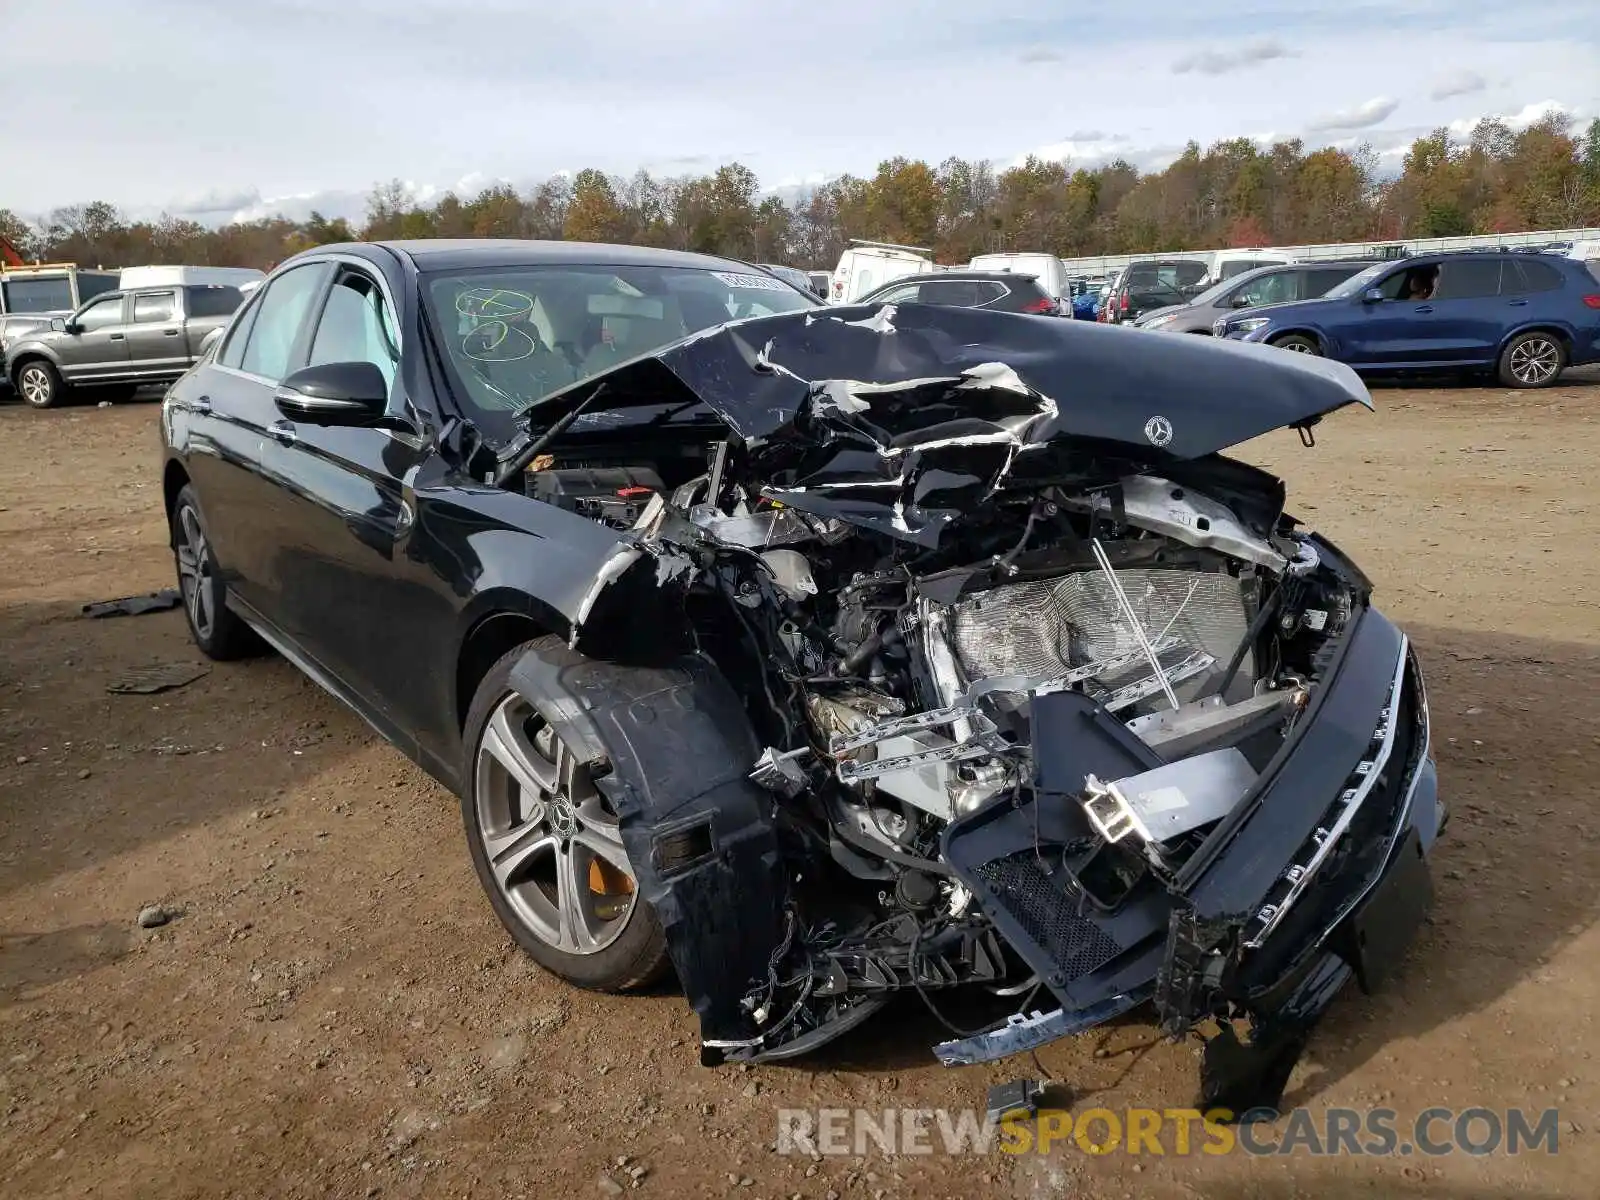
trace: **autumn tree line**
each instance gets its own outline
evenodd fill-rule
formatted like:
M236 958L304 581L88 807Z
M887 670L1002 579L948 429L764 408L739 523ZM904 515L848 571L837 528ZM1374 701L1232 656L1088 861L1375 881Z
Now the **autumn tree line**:
M846 175L789 201L762 192L752 170L735 162L704 176L658 179L642 171L626 179L591 169L545 181L525 193L502 183L465 198L450 193L430 205L417 204L399 180L373 189L362 225L313 213L305 222L276 217L211 227L176 217L134 222L104 201L60 208L34 224L0 208L0 231L31 259L112 265L175 263L267 267L309 246L359 238L503 237L625 242L815 268L831 267L850 237L932 247L938 262L959 263L983 252L1045 250L1065 257L1237 246L1380 240L1600 225L1600 119L1576 136L1558 114L1519 131L1485 118L1463 140L1443 128L1412 143L1399 172L1384 174L1371 147L1306 149L1298 139L1262 148L1245 137L1187 149L1164 170L1142 173L1123 160L1091 168L1033 158L1008 169L952 157L937 165L898 157L883 162L869 179Z

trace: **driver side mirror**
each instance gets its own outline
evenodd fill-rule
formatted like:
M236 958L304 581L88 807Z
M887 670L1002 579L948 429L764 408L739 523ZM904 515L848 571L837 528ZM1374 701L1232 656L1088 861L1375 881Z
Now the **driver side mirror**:
M69 319L57 317L50 320L50 329L55 332L76 332L76 327L70 324Z
M1379 288L1375 287L1371 287L1366 290L1362 296L1363 303L1371 304L1380 303L1384 300L1383 294Z
M389 388L381 372L371 361L318 364L304 368L290 375L279 384L275 394L275 404L280 413L292 421L322 426L373 427L383 424L387 414Z

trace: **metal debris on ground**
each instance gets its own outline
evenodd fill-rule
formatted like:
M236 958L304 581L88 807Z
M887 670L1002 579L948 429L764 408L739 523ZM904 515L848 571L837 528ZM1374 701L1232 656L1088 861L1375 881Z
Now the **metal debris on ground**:
M1020 1112L1030 1116L1037 1116L1039 1099L1045 1088L1044 1082L1037 1080L1020 1079L993 1086L988 1091L986 1109L988 1120L998 1125L1007 1115Z
M81 608L81 615L91 618L100 618L123 615L137 615L176 608L182 603L181 593L174 587L147 594L85 604Z
M194 663L161 663L131 670L107 686L107 691L116 694L156 694L185 686L208 674L208 668Z

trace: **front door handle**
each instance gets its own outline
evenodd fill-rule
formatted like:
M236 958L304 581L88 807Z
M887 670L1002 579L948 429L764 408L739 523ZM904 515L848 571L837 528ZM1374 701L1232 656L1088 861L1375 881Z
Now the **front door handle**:
M279 420L267 428L269 433L280 445L291 446L297 441L297 432L292 424L285 420Z
M1509 306L1520 307L1528 306L1529 301L1525 299L1517 299L1508 302Z
M108 336L109 340L125 340L125 335L121 333L110 333Z
M212 403L209 396L200 396L193 401L190 406L192 411L199 415L211 415L213 411Z
M1418 313L1431 313L1434 311L1432 305L1421 305L1416 307L1414 311Z
M165 336L172 337L180 336L179 335L181 331L178 329L167 329L163 331Z

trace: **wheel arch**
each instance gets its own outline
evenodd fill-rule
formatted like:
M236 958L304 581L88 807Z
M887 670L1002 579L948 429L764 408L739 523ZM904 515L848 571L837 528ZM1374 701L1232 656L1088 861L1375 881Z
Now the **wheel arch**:
M177 458L169 458L163 470L162 485L164 508L169 524L176 506L178 496L184 487L189 485L191 481L187 470Z
M1561 343L1569 361L1571 360L1575 342L1573 332L1558 321L1548 320L1532 320L1511 330L1502 338L1496 350L1496 362L1514 339L1525 334L1534 333L1545 333L1555 336Z
M477 689L493 665L510 650L531 640L553 634L566 635L568 623L553 609L525 593L501 589L481 596L469 609L463 621L463 633L456 653L453 698L456 729L463 729Z
M26 345L16 350L10 355L8 372L10 380L15 384L22 369L31 362L43 361L60 373L60 364L58 359L43 347Z
M1330 340L1320 331L1312 327L1304 325L1296 325L1279 330L1274 330L1265 340L1266 344L1275 346L1278 342L1287 337L1298 336L1307 338L1315 342L1324 356L1328 356L1331 346Z

